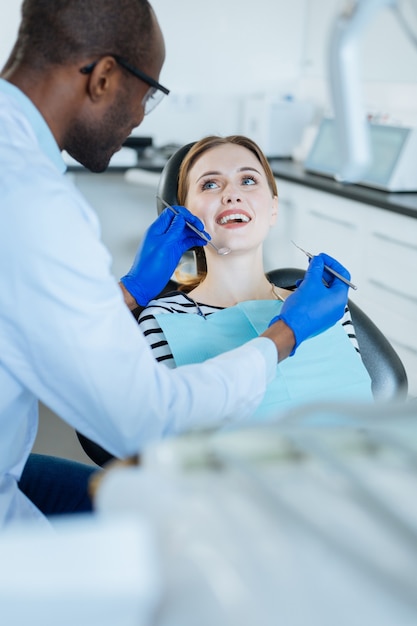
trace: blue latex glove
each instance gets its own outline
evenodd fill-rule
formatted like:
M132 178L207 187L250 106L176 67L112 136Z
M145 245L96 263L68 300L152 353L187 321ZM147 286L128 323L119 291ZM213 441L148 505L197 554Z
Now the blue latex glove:
M280 314L272 319L268 326L281 319L292 329L296 342L295 346L290 356L294 354L298 346L305 340L326 330L334 325L343 316L348 298L348 285L324 269L324 264L332 268L348 280L350 280L350 273L338 262L328 255L321 253L311 260L304 279L300 282L295 292L286 299L282 307ZM323 284L323 278L327 285Z
M138 305L146 306L150 300L159 294L169 281L183 253L193 247L206 245L206 241L187 227L186 220L190 222L210 239L210 235L204 231L204 224L184 207L180 206L174 206L180 214L176 215L170 210L166 208L147 230L144 238L137 252L132 266L129 272L121 278L121 282L135 299Z

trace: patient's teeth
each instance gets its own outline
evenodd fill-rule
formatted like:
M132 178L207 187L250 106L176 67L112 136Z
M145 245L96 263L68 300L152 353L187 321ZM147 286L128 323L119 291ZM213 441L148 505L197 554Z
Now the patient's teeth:
M223 225L229 222L235 221L239 221L244 222L246 223L250 221L250 219L247 215L243 214L235 213L237 214L230 214L221 218L219 221L219 224Z

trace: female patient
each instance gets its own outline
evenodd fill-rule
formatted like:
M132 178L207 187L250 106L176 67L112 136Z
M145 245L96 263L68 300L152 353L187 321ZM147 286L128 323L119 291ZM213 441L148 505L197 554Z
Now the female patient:
M241 136L219 137L210 135L194 144L181 163L178 186L178 201L201 219L217 247L228 247L231 253L220 256L212 246L206 246L197 251L197 274L183 279L180 289L150 302L139 318L139 324L151 347L157 360L172 368L188 363L199 361L231 348L262 331L279 311L281 302L290 293L269 283L263 267L263 243L277 218L278 208L278 194L274 177L266 158L258 146L251 139ZM329 395L332 388L337 397L371 399L370 380L360 358L349 311L347 309L339 329L333 329L301 345L294 357L279 365L271 394L265 401L270 409L261 408L259 412L270 417L280 405L285 408L300 400L310 400Z

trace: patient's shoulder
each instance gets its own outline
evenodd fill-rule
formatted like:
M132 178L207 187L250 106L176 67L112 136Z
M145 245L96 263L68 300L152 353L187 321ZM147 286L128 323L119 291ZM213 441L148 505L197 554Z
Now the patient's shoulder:
M145 318L152 315L153 316L162 313L171 313L182 312L188 307L194 306L194 305L185 294L179 291L171 291L160 296L150 301L146 307L144 308L139 317L139 322Z

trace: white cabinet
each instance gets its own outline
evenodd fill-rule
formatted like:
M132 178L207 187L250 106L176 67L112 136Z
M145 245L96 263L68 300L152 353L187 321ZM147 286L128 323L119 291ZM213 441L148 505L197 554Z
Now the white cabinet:
M411 396L417 396L417 219L392 212L284 180L277 179L279 196L279 213L278 222L267 241L265 252L265 262L267 269L283 266L307 267L307 258L291 244L291 239L313 254L323 251L335 257L347 267L358 290L350 292L350 297L368 314L390 341L402 360L407 371Z
M304 260L301 256L301 253L292 245L291 240L294 240L297 244L296 233L296 221L298 217L297 202L297 192L299 186L283 181L277 180L278 188L278 218L274 226L271 230L264 245L264 264L266 270L274 269L278 267L304 267Z

